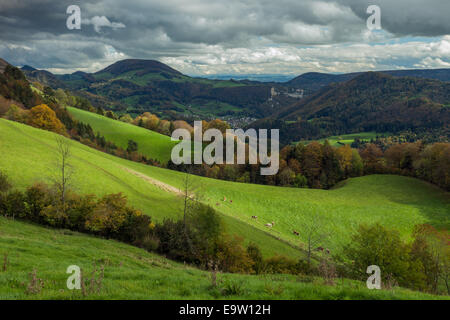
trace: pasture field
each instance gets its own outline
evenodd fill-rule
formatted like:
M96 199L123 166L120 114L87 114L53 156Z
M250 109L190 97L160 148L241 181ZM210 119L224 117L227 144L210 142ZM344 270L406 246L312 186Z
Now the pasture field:
M376 139L377 136L380 137L388 136L390 134L386 133L366 132L360 132L362 133L343 134L345 135L332 136L322 139L316 140L323 144L326 140L328 140L331 146L338 147L344 145L351 145L354 141L357 137L358 138L362 141L369 141L372 139ZM312 142L313 141L299 141L305 144Z
M171 141L170 137L133 125L119 121L114 120L94 113L71 107L67 107L70 114L77 120L87 124L90 124L94 132L98 132L105 137L106 140L113 142L124 149L126 149L130 139L138 143L138 152L146 156L164 163L166 163L170 158L172 147L178 143L175 141Z
M373 175L346 180L332 190L321 190L288 188L238 183L195 176L190 177L193 192L200 196L203 202L208 203L222 213L230 232L242 235L246 240L258 243L266 255L278 253L293 256L299 255L299 251L291 247L301 247L306 239L303 231L304 225L315 219L322 220L322 230L331 236L322 244L335 251L341 250L350 240L350 236L361 223L379 223L399 230L404 238L408 239L415 224L429 223L439 228L450 229L450 197L448 193L418 179L389 175ZM184 177L183 173L132 162L94 150L72 140L74 179L73 184L78 192L101 195L106 193L121 192L127 195L132 205L159 221L166 217L178 217L181 211L181 199L174 194L166 191L149 179L171 187L182 188ZM36 181L49 180L55 169L55 134L1 119L0 124L0 153L0 167L13 179L14 185L23 188ZM274 221L276 225L270 229L264 224ZM299 238L293 234L293 229L300 233ZM252 219L251 215L257 215L258 219Z
M0 216L0 257L7 255L8 262L6 271L0 271L0 300L5 299L227 299L384 299L449 299L449 296L434 296L399 288L388 290L370 290L365 287L365 283L346 279L337 281L335 286L324 285L322 279L316 278L286 275L272 275L256 276L233 274L218 274L218 287L211 287L210 273L168 260L162 257L116 241L97 238L66 230L57 230L22 222L9 220ZM104 275L99 292L86 291L86 296L79 290L67 290L66 282L69 275L66 271L68 266L75 265L81 267L85 279L91 278L95 262L96 270L96 280L100 278L100 268L104 266ZM37 278L43 280L43 289L32 294L27 289L31 283L31 274L34 269ZM239 290L228 290L234 286Z
M168 192L129 171L141 172L148 166L116 157L93 149L74 141L69 141L71 145L72 187L77 193L102 195L121 192L127 195L130 204L139 209L157 221L161 221L165 218L177 219L181 217L182 211L182 199L174 193ZM56 135L50 132L37 129L16 122L0 119L0 169L10 177L14 186L22 190L33 183L39 181L51 182L55 178L56 164ZM256 227L245 224L228 215L223 215L223 219L229 233L241 235L248 242L252 241L259 244L264 255L271 256L278 253L298 258L301 254L299 250L279 240ZM162 170L170 175L173 171L167 170ZM175 174L175 180L182 177Z

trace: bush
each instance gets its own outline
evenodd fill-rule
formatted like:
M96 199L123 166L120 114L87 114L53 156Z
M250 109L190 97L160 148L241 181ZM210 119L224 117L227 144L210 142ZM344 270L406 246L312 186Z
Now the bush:
M298 274L298 265L297 261L294 260L285 256L277 255L275 256L270 258L266 260L266 272L276 274L274 273L283 274Z
M263 257L259 248L256 244L252 243L250 243L247 248L247 254L251 261L251 267L254 273L256 274L260 274L264 272L265 268L265 263Z
M243 238L237 236L231 237L233 236L224 235L220 240L217 245L217 257L218 265L219 269L225 272L238 273L248 273L252 272L252 266L253 262L248 255L246 249L242 246Z
M362 280L367 279L366 268L371 265L376 265L380 267L382 280L386 281L394 279L399 285L412 288L423 288L425 277L422 266L418 261L411 258L410 254L411 248L401 240L399 233L395 230L389 230L379 224L375 224L370 226L362 225L359 228L357 233L352 237L352 241L345 249L348 258L353 261L353 270L356 277Z

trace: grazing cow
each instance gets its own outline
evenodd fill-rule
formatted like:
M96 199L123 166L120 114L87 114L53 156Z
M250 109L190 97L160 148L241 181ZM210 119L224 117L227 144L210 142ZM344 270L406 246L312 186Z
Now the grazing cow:
M254 215L253 214L252 219L257 219L258 217Z
M319 247L315 249L318 251L322 251L323 253L324 249L323 247Z
M299 232L298 232L294 230L293 229L293 234L297 236L299 236Z
M273 224L269 223L265 224L266 227L272 228L273 226Z

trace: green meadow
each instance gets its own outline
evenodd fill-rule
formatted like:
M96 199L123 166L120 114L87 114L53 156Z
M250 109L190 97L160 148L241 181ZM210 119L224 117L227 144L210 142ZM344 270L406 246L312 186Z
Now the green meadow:
M320 278L283 275L271 275L257 276L233 274L217 274L217 288L212 286L210 273L168 260L162 257L122 243L93 237L66 230L56 230L17 221L10 220L0 217L0 256L2 262L6 253L8 261L6 271L0 270L0 300L7 299L229 299L377 299L413 299L417 300L430 299L449 299L449 296L434 296L399 288L388 290L370 290L365 287L365 283L346 279L338 279L335 286L326 286ZM100 268L104 267L104 274L98 291L89 291L89 284L84 296L81 290L67 290L66 282L69 275L66 271L69 265L78 265L83 271L83 277L87 280L91 279L95 265L97 270L95 280L100 280ZM42 289L31 292L28 288L32 283L30 274L34 271L43 284Z
M347 180L332 190L299 189L237 183L192 176L193 191L205 202L217 209L223 216L229 232L242 235L247 241L253 241L259 244L265 255L284 254L297 257L302 253L296 248L301 247L306 239L302 226L317 218L323 221L322 230L330 236L322 244L336 253L344 247L359 224L379 222L383 225L398 229L407 240L414 226L421 223L429 223L440 228L449 228L450 199L449 194L425 182L412 178L388 175L374 175ZM71 140L73 156L72 163L74 169L73 182L76 191L100 195L113 192L122 192L128 196L131 204L159 221L166 217L179 218L181 210L181 198L160 188L142 177L147 177L179 189L183 186L183 173L131 162L95 150ZM0 167L12 178L15 185L23 189L35 181L49 180L55 169L55 134L1 119L0 124ZM276 225L269 230L264 224L274 221ZM299 237L293 235L293 229L300 233ZM250 218L254 215L258 216L257 220Z
M75 119L85 123L90 124L94 132L98 132L106 138L106 140L113 142L118 146L126 149L128 145L128 141L131 139L138 143L138 152L146 156L159 161L165 163L170 159L171 151L172 147L178 142L172 141L170 137L136 126L119 121L114 120L94 113L71 107L67 107L68 111Z
M331 146L338 147L344 145L351 145L354 141L357 138L361 140L362 141L369 141L372 139L376 139L377 135L379 137L383 137L389 135L388 133L365 132L360 132L362 133L342 134L344 135L332 136L322 139L316 141L318 141L322 143L327 139ZM305 144L312 142L313 141L299 141Z

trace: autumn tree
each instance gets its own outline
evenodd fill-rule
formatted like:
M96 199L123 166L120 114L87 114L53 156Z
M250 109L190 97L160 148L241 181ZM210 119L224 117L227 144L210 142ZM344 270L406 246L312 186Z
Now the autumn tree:
M304 175L307 177L309 185L316 188L321 188L320 181L320 177L322 170L322 145L317 142L312 142L305 147L303 154L303 158L302 167L304 171Z
M40 105L36 106L31 109L29 115L29 125L38 128L62 134L65 132L65 126L61 122L56 116L55 112L45 104Z
M340 168L342 171L345 178L349 176L352 169L352 164L353 154L352 149L349 145L345 145L340 147L336 150L336 157L337 157Z
M364 162L364 164L365 172L370 173L378 173L382 172L383 164L382 160L383 154L383 153L379 147L374 144L371 143L366 145L364 149L360 151L360 155Z

